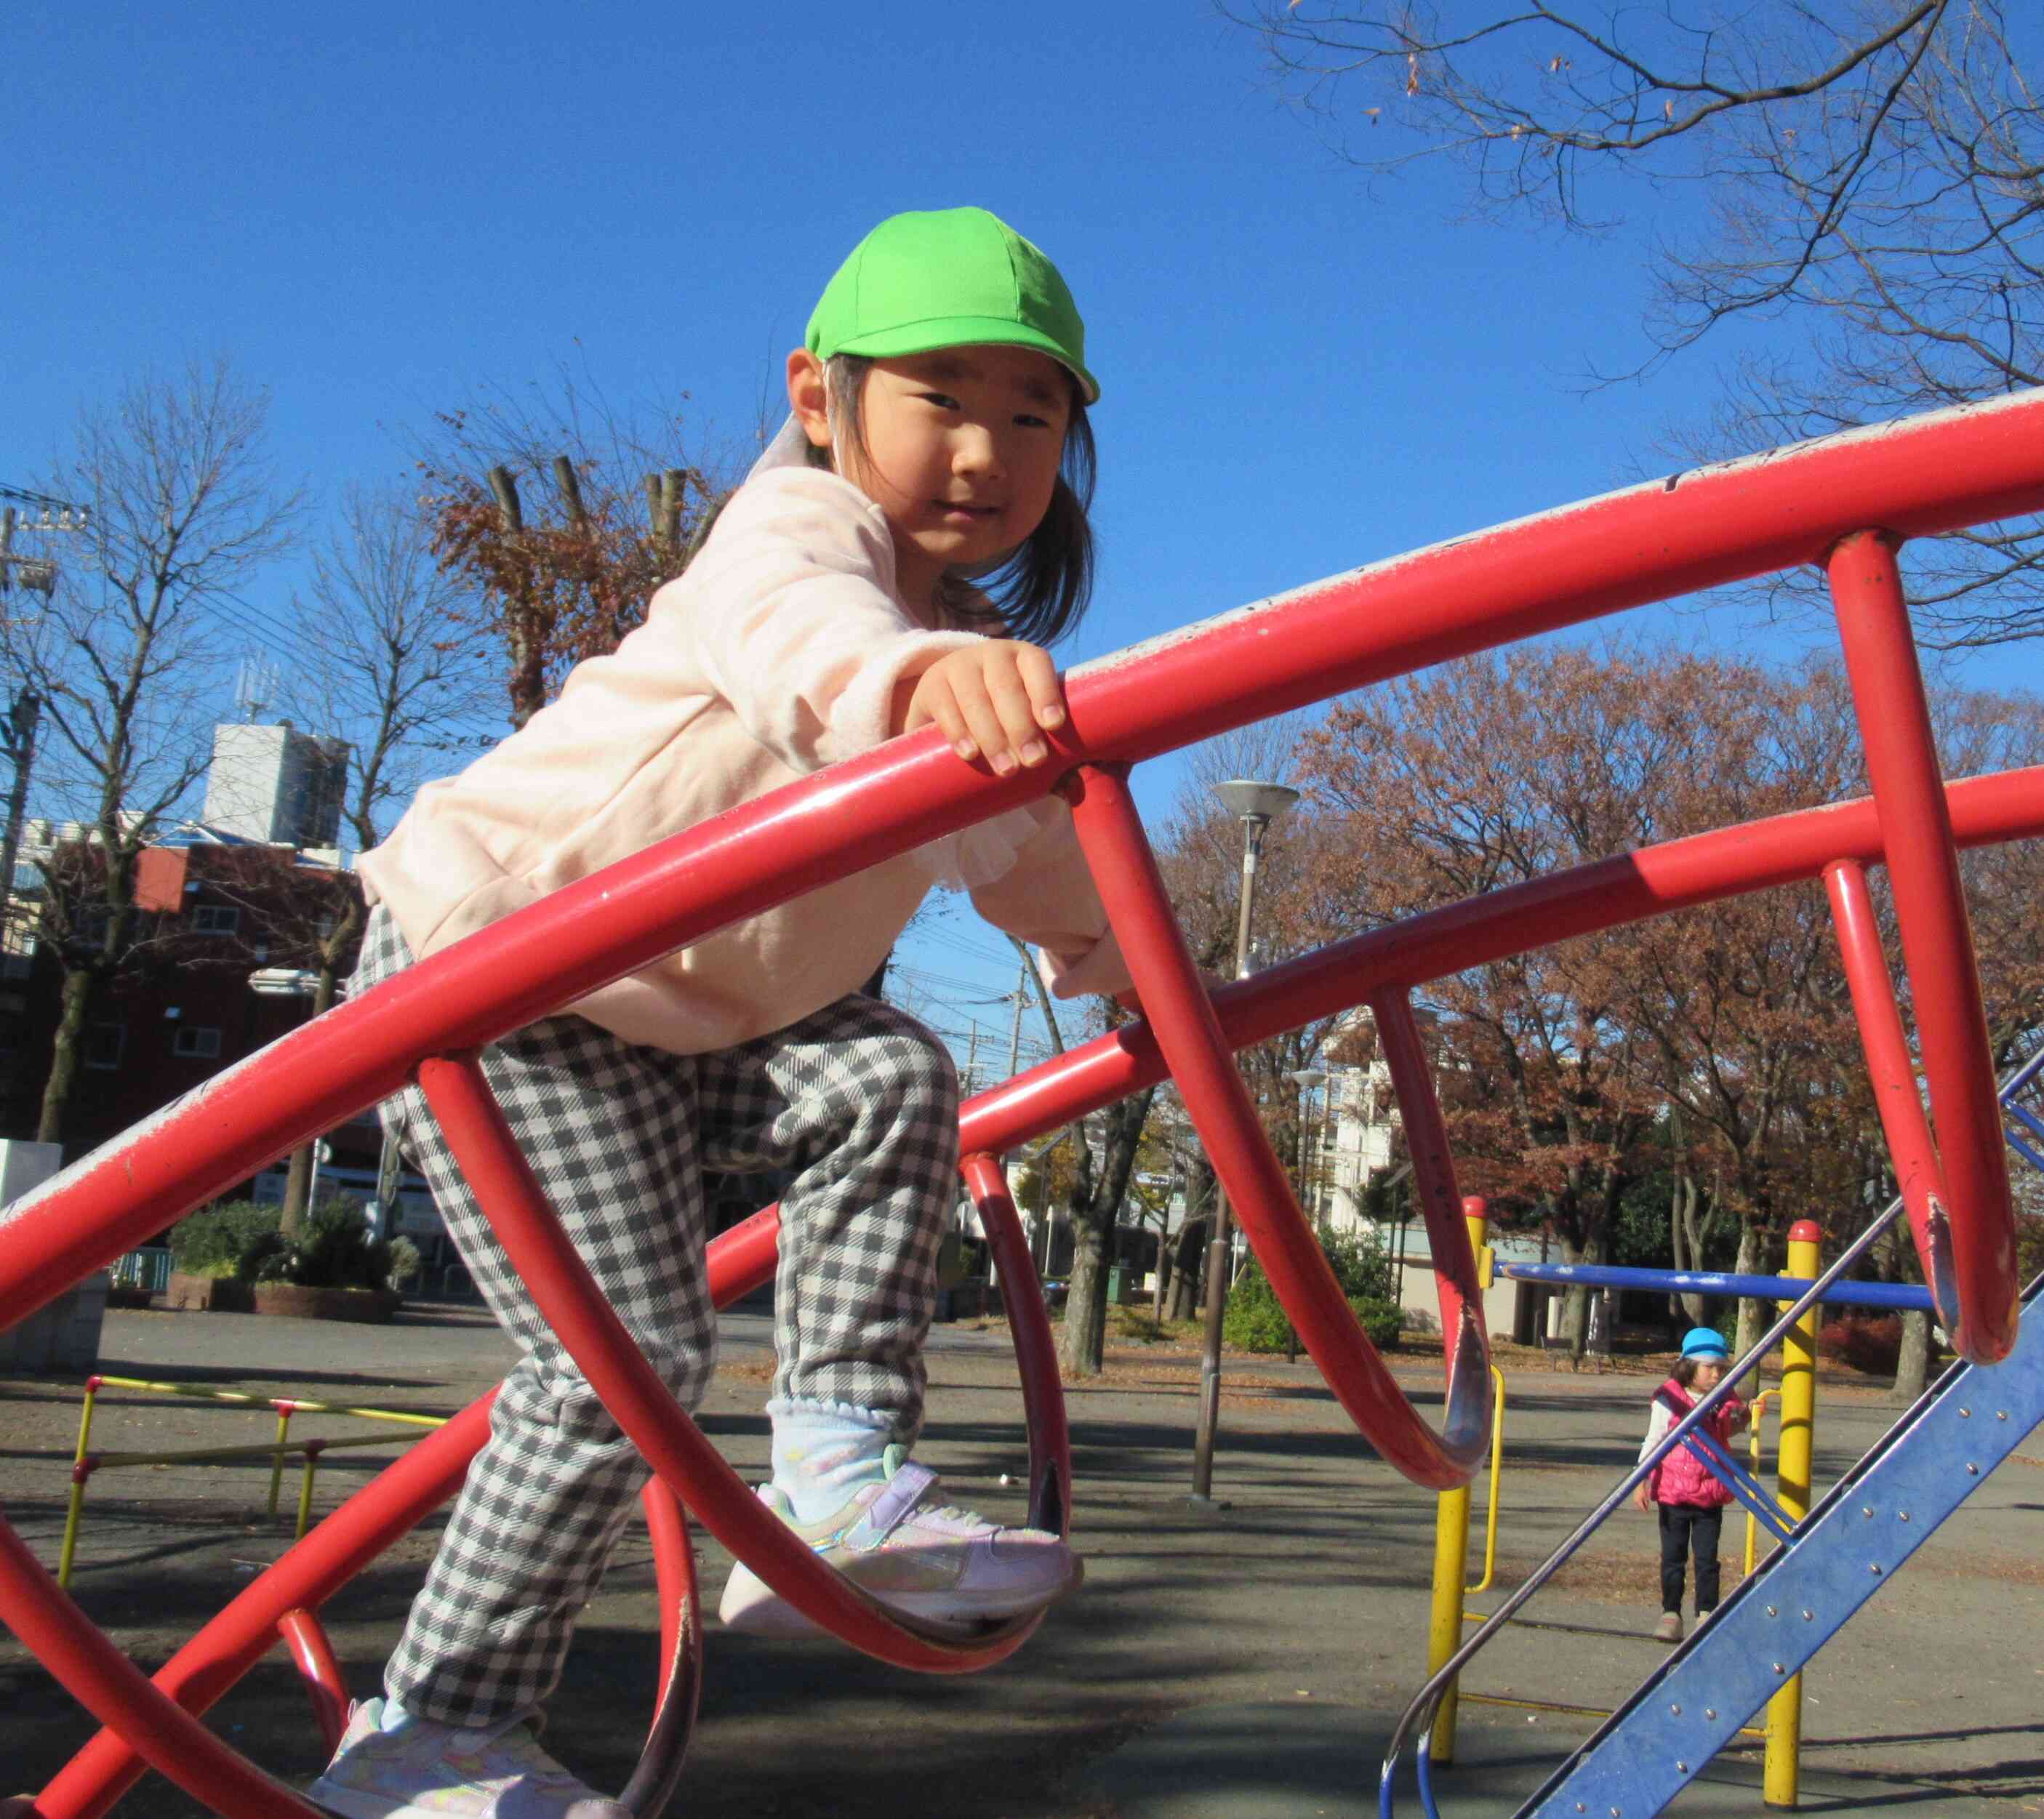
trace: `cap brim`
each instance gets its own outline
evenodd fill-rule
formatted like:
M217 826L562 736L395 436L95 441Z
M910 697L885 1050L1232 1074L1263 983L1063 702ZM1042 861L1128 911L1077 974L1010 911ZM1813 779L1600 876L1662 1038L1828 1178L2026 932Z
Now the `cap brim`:
M988 317L938 318L895 326L845 341L830 351L876 359L893 358L948 347L973 345L1013 345L1032 348L1056 361L1077 379L1087 404L1097 402L1101 390L1095 378L1047 335L1012 320Z

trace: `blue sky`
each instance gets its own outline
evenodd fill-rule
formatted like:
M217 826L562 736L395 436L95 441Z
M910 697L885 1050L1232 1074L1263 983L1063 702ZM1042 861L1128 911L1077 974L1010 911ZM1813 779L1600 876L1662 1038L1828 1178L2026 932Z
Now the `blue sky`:
M1099 405L1101 578L1092 618L1067 657L1090 656L1320 574L1625 483L1669 464L1655 450L1663 426L1708 408L1716 355L1677 363L1645 383L1582 393L1581 374L1639 356L1642 249L1665 215L1591 242L1462 223L1447 170L1366 184L1268 86L1254 40L1197 0L1000 7L904 2L858 15L816 6L659 9L446 0L405 7L15 6L0 120L7 251L0 274L6 377L0 481L32 483L77 408L142 369L222 353L272 393L275 456L320 499L405 471L407 432L489 383L514 387L570 363L619 399L686 392L705 441L734 447L751 432L824 279L866 228L894 209L977 201L1003 214L1059 261L1087 317ZM954 915L927 969L1004 990L1013 978L996 937ZM2039 660L2023 647L1979 660L1965 679L2034 685ZM298 577L288 565L250 597L281 621ZM1168 808L1176 777L1166 763L1138 777L1151 813ZM1686 619L1683 637L1749 635ZM1785 656L1793 637L1750 634Z

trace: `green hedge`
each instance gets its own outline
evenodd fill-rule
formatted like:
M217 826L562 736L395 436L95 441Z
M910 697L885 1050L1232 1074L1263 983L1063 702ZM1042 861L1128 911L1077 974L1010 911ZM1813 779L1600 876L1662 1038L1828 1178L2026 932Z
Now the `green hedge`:
M190 1215L173 1229L169 1240L175 1268L188 1273L235 1276L244 1280L286 1283L305 1287L386 1287L417 1276L419 1253L407 1241L371 1241L359 1207L348 1200L332 1200L309 1211L293 1240L280 1232L281 1207L244 1202L224 1203Z
M1322 1239L1323 1248L1350 1308L1371 1342L1381 1350L1397 1345L1402 1327L1402 1314L1393 1295L1393 1272L1389 1260L1374 1240L1346 1236ZM1237 1349L1262 1353L1286 1350L1291 1343L1292 1329L1274 1291L1256 1261L1250 1261L1229 1291L1224 1329L1225 1343Z

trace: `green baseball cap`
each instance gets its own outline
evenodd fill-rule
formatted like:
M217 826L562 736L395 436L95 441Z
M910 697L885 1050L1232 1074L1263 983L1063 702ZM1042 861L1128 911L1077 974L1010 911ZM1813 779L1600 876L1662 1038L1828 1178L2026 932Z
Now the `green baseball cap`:
M1087 403L1097 401L1101 387L1084 364L1084 324L1062 275L1040 250L985 209L964 208L900 213L885 220L865 236L829 281L807 325L805 346L821 359L840 353L884 359L955 346L996 343L1034 347L1060 363L1078 378Z

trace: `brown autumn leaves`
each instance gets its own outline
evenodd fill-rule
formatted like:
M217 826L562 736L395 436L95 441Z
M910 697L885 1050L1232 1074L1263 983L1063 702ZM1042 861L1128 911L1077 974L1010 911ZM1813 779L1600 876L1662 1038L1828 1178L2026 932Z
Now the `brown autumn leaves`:
M1746 1266L1776 1268L1775 1245L1794 1219L1817 1218L1834 1245L1856 1233L1892 1190L1823 888L1814 883L1729 900L1502 961L1420 987L1415 999L1434 1019L1441 1088L1465 1192L1486 1194L1495 1219L1549 1226L1572 1256L1604 1256L1621 1195L1659 1173L1696 1209L1719 1211L1742 1234ZM1455 663L1339 702L1299 743L1293 773L1309 800L1279 832L1285 852L1258 913L1277 951L1297 951L1449 903L1670 839L1865 793L1859 744L1845 683L1835 667L1812 664L1788 673L1725 656L1680 655L1618 641L1596 648L1528 648ZM1980 850L1964 858L1996 1064L2004 1066L2035 1042L2044 980L2030 908L2044 887L2044 851L2032 842ZM1933 692L1946 773L1956 777L2044 761L2044 705L2030 699ZM1874 897L1887 915L1884 880L1874 873Z

